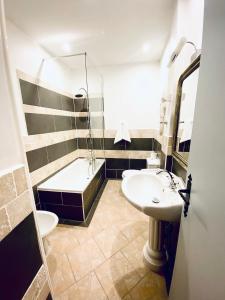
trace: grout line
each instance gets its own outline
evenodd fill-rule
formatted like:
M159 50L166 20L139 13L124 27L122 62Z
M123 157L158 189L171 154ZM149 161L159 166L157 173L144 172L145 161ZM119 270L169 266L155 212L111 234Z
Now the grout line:
M95 273L95 268L92 272L94 273L97 279L97 280L102 288L103 291L108 300L110 300L101 282L97 275L96 271Z
M75 274L73 270L67 253L65 254L67 258L69 265L75 281L72 285L63 291L60 295L62 294L72 286L80 281L85 277L89 275L93 272L95 275L107 298L108 299L109 299L107 294L97 274L96 270L103 265L106 261L110 260L113 256L120 252L129 265L133 266L135 270L135 266L128 259L124 254L122 251L125 247L131 243L140 236L142 237L142 233L138 235L130 240L125 236L121 229L117 228L115 229L125 237L127 241L126 245L125 245L118 250L109 257L105 259L102 263L97 266L89 271L89 272L77 280L76 279ZM140 278L137 282L123 297L124 299L144 278L148 275L148 271L144 276L142 276L136 271ZM96 237L100 232L99 232L95 235L96 234L91 235L90 239L92 239L99 250L103 255L105 257L104 253L98 245L95 239ZM110 228L110 224L108 226L102 229L101 232ZM77 238L78 243L79 243L77 247L80 247L80 243L78 239ZM99 204L102 202L102 195L100 199ZM106 187L105 185L105 189L104 189L105 191ZM103 196L104 190L102 194ZM73 229L76 230L76 228Z
M75 283L77 283L77 282L73 269L68 256L68 253L65 253L67 260L71 270L74 280ZM70 286L71 287L74 283Z

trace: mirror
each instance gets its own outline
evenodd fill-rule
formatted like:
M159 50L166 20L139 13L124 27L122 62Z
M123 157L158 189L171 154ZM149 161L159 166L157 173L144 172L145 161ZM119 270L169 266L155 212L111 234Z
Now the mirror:
M190 150L192 130L194 115L195 104L197 92L198 79L199 73L200 60L200 56L191 63L191 64L182 74L179 79L178 83L176 100L175 113L174 123L173 146L173 156L176 158L186 167L188 163L189 152Z

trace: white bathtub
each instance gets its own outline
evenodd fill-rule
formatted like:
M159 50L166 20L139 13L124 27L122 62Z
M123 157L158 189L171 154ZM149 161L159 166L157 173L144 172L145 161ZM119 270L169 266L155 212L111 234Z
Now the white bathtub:
M105 161L104 159L96 159L95 162L94 174L92 174L92 167L87 159L83 158L79 158L69 165L50 178L43 183L38 186L38 190L45 191L62 192L83 193L92 180L99 170L103 165Z

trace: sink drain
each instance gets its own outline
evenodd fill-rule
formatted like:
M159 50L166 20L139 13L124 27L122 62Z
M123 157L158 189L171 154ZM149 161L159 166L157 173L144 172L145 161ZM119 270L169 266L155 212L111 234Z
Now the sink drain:
M155 196L152 200L153 203L159 203L161 201L157 198Z

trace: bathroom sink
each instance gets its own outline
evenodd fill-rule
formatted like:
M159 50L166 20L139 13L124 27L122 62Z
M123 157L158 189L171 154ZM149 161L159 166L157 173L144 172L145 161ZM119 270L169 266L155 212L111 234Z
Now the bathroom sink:
M179 220L181 214L183 202L181 198L178 193L178 189L183 188L182 181L175 175L173 175L176 185L177 185L175 189L170 188L170 178L168 174L164 172L160 174L156 174L157 171L144 171L144 170L138 173L124 178L122 182L122 190L125 196L130 203L139 210L151 217L157 220L164 221L175 221Z

